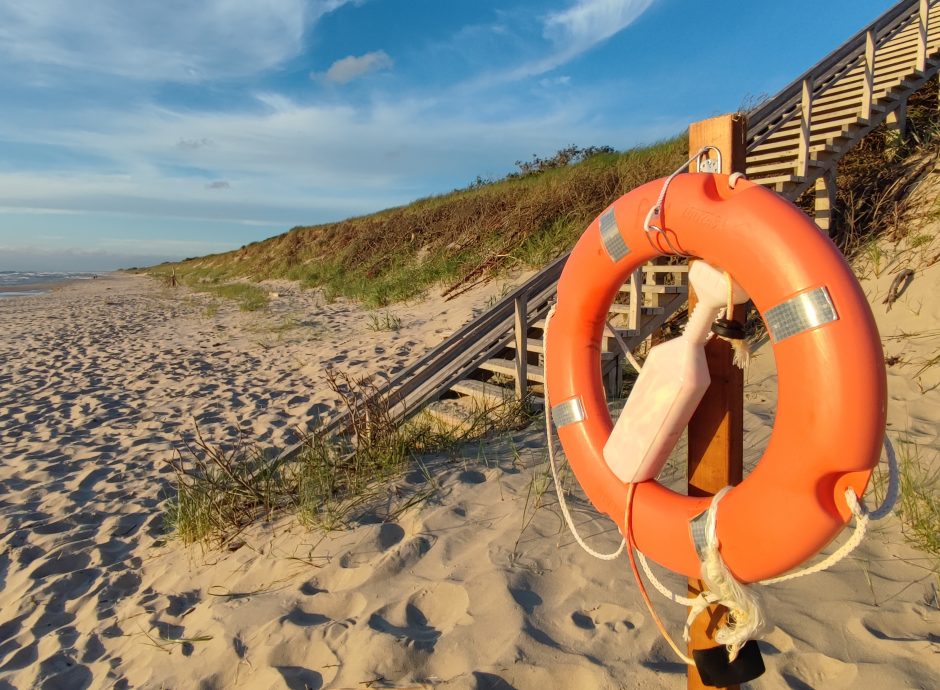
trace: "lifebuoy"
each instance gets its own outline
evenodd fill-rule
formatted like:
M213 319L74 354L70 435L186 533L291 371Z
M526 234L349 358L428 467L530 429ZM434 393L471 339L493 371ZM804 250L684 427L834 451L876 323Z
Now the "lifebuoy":
M680 174L671 181L658 224L662 232L646 232L644 219L663 186L663 179L648 183L620 197L590 224L572 251L558 284L557 304L546 343L546 374L551 406L559 437L572 469L592 503L622 526L628 487L606 465L602 450L613 428L601 383L600 344L609 309L620 286L632 272L654 257L677 251L701 258L727 272L747 291L769 328L778 375L778 409L768 445L757 467L721 502L717 530L722 556L734 577L745 584L776 576L801 564L830 542L852 517L844 495L848 487L861 497L878 461L886 414L886 375L882 348L870 307L852 271L831 241L794 205L761 186L740 179L733 186L725 174ZM632 529L638 548L661 565L690 577L697 577L701 566L689 531L689 521L707 509L710 499L683 496L651 480L636 484Z

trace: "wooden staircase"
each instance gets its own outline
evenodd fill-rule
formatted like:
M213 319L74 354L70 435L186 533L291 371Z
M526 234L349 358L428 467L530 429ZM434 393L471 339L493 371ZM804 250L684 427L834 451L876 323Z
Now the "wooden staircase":
M817 197L817 221L823 230L829 230L829 211L834 195L834 176L839 159L873 129L886 121L900 138L904 135L907 97L936 75L940 64L940 1L908 0L899 3L781 91L777 96L748 113L747 175L752 180L769 187L793 200L815 185Z
M747 177L793 200L815 186L817 225L828 232L838 161L868 133L884 122L900 137L904 137L907 97L940 71L940 0L903 0L769 100L748 112ZM566 256L561 257L382 387L379 394L388 396L394 417L403 417L423 409L449 424L457 424L481 407L499 405L508 400L525 400L541 406L544 380L542 333ZM611 310L610 321L631 349L638 347L686 303L688 266L667 264L665 259L637 270L623 287ZM613 337L604 337L600 367L609 398L621 394L623 361ZM348 414L331 419L324 427L328 434L349 428Z

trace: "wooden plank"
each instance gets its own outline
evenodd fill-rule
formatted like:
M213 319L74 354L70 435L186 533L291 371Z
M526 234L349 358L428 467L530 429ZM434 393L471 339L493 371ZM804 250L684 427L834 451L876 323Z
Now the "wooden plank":
M836 198L836 166L833 166L824 174L817 178L815 188L814 209L815 221L820 230L828 235L832 232L832 215L833 205Z
M926 70L927 44L927 31L929 8L928 0L919 0L919 13L917 25L917 46L916 69L922 72Z
M689 268L687 264L663 264L659 265L655 264L648 264L643 267L644 272L649 273L688 273Z
M517 376L517 370L514 361L497 358L491 358L479 364L479 368L512 377ZM544 368L536 366L528 366L527 371L528 379L540 383L544 383L545 379Z
M862 88L862 102L861 115L863 119L869 119L872 112L872 104L874 84L874 75L876 51L875 46L874 32L869 30L866 35L866 45L864 74Z
M645 275L642 269L637 269L632 274L628 284L629 306L627 313L627 326L630 330L639 328L641 316L640 308L643 302L643 298L639 288L645 284Z
M728 343L718 338L713 338L706 347L706 356L712 381L690 422L688 432L688 493L692 496L710 496L728 484L740 483L743 471L743 372L732 364L731 349ZM726 115L690 125L689 145L691 153L706 145L716 145L723 153L723 172L745 171L746 121L738 115ZM689 654L694 649L717 646L713 635L717 625L726 621L727 611L721 607L712 607L694 621L690 631ZM690 690L704 690L705 686L695 667L689 666L687 686ZM703 588L698 579L689 579L689 593L694 596ZM693 309L695 302L694 290L689 290L689 308ZM736 313L736 318L744 318Z
M527 378L526 373L528 353L526 346L527 334L527 310L526 297L524 293L515 298L514 328L515 338L515 364L516 368L515 381L515 387L516 399L520 401L524 400L527 394Z
M685 293L688 288L684 285L662 285L643 283L640 291L645 294L672 294ZM622 293L628 291L628 286L623 286L620 290Z
M474 398L487 405L495 405L504 404L513 399L513 391L508 389L485 382L472 379L463 379L453 384L451 389L455 392Z
M613 303L609 309L609 313L630 315L634 313L646 315L653 315L663 313L663 307L643 306L636 310L633 304L629 304ZM639 327L639 319L636 326L628 326L628 329L635 330Z

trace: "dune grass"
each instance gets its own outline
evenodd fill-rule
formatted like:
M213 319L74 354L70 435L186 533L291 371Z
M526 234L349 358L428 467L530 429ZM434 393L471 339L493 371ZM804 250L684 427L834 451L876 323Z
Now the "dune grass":
M272 278L292 279L308 287L322 287L327 298L349 297L375 308L422 295L431 285L459 286L517 267L538 267L571 247L585 227L605 206L630 189L670 172L686 158L687 139L684 135L663 142L618 153L604 147L585 150L573 157L570 146L552 157L519 164L521 172L495 182L478 181L467 188L365 216L324 225L296 227L287 233L225 253L147 269L154 275L175 271L186 285L227 283L239 278L254 281Z
M386 404L369 378L355 379L344 374L328 373L327 384L342 397L353 419L349 434L328 437L314 430L304 438L300 453L287 459L255 443L243 442L227 448L207 442L196 428L196 438L170 463L175 475L176 495L165 503L166 525L182 542L224 546L254 523L290 513L309 526L330 531L345 526L358 515L379 505L390 504L389 497L395 495L395 514L429 497L437 485L429 475L424 489L396 482L406 469L423 467L419 459L425 454L445 452L497 430L509 430L527 422L525 406L515 401L473 410L466 424L456 430L422 413L403 423L393 422Z
M896 510L902 524L902 530L906 538L918 548L938 558L936 564L940 569L940 464L929 462L922 452L921 447L915 443L900 441L897 445L898 460L900 476L900 493Z

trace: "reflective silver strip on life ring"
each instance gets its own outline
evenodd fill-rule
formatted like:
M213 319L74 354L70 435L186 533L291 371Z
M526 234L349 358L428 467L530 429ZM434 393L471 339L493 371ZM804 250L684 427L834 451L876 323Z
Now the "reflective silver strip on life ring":
M837 320L838 316L827 287L821 287L799 294L771 308L763 315L770 333L772 342L778 343L785 339L821 325Z
M707 534L708 510L706 509L689 520L689 528L692 541L700 562L705 561L705 548L707 544Z
M584 421L586 419L586 415L582 400L580 396L576 396L558 404L552 407L551 414L556 428L560 428L567 425Z
M599 223L601 239L608 254L614 263L625 257L630 251L628 247L620 233L615 217L613 208L611 208L600 216Z

